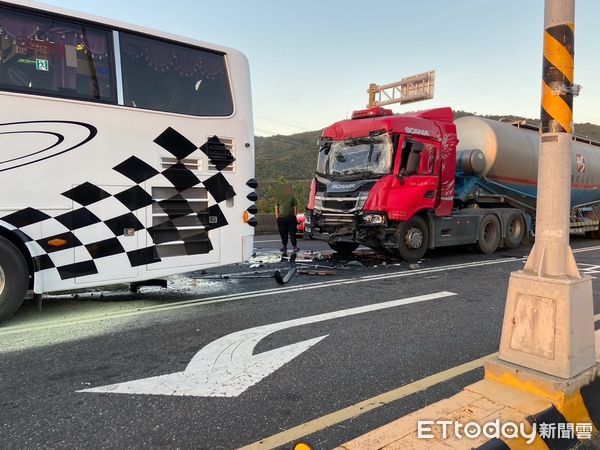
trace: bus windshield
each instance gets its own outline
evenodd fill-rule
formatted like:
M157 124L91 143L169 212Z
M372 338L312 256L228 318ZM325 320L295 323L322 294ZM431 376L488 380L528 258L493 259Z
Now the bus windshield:
M322 175L337 176L350 176L355 175L378 176L390 173L393 149L392 140L387 133L373 136L350 139L342 141L328 141L321 144L318 161L317 172Z

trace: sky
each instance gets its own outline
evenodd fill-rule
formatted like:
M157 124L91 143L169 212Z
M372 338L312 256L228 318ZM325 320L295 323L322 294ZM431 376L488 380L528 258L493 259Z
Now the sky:
M238 49L248 57L251 69L255 131L257 135L289 134L320 129L365 107L368 99L366 91L370 83L387 84L411 75L436 70L435 98L418 103L392 106L395 113L445 106L481 114L512 115L539 118L542 74L543 0L381 0L374 2L359 0L304 0L300 1L270 0L101 0L44 0L48 4L111 18ZM600 123L600 0L576 0L575 82L584 86L574 105L574 122Z

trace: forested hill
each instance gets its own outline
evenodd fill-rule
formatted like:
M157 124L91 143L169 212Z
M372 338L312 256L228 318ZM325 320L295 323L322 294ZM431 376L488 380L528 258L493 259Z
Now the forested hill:
M311 178L315 169L317 157L317 141L322 131L320 130L289 135L276 135L268 137L256 137L256 172L258 180L264 182L276 181L283 177L288 180L306 180ZM575 133L600 141L600 126L589 123L575 124ZM494 120L505 118L517 120L524 119L516 116L499 116L489 115L484 117ZM455 118L474 114L463 111L455 111ZM537 123L532 119L527 119L528 122Z
M322 130L313 131L290 135L276 135L268 137L256 137L256 172L259 182L277 181L282 176L288 180L306 180L312 177L316 166L317 156L317 142Z

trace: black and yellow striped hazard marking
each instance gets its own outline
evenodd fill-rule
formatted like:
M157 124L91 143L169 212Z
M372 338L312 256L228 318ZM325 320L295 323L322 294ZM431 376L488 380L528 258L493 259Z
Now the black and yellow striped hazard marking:
M592 424L592 433L597 439L600 428L600 378L596 378L594 382L580 389L577 393L558 402L554 402L551 407L526 418L530 425L537 424L538 434L531 448L558 450L575 448L585 441L577 440L577 434L576 424ZM493 439L478 448L478 450L509 450L523 448L523 440L509 440ZM542 436L539 432L541 423L549 425L554 429L554 436ZM558 433L559 428L564 430L570 423L574 428L574 434L570 436L560 437Z
M557 133L562 132L571 133L573 128L572 122L573 110L573 94L566 89L573 87L574 65L574 23L566 23L546 28L544 36L543 90L542 94L541 127L542 133Z

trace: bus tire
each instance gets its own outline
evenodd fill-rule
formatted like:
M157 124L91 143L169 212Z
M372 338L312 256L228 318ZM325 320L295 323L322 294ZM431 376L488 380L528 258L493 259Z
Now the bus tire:
M330 248L341 255L347 256L352 254L352 252L358 248L359 244L352 242L329 242Z
M494 214L487 214L482 219L480 223L478 235L477 249L482 253L487 254L492 254L498 248L501 238L501 228L499 218Z
M400 224L398 229L397 250L400 257L406 261L411 262L418 262L425 254L429 245L429 231L426 221L420 216L414 216L409 220Z
M521 213L516 212L512 212L508 217L506 224L506 235L504 241L505 247L510 248L515 248L519 247L522 243L525 236L526 227L525 226L525 221Z
M18 248L5 238L0 237L0 322L10 318L19 308L23 302L28 287L29 277L29 270L25 260Z

